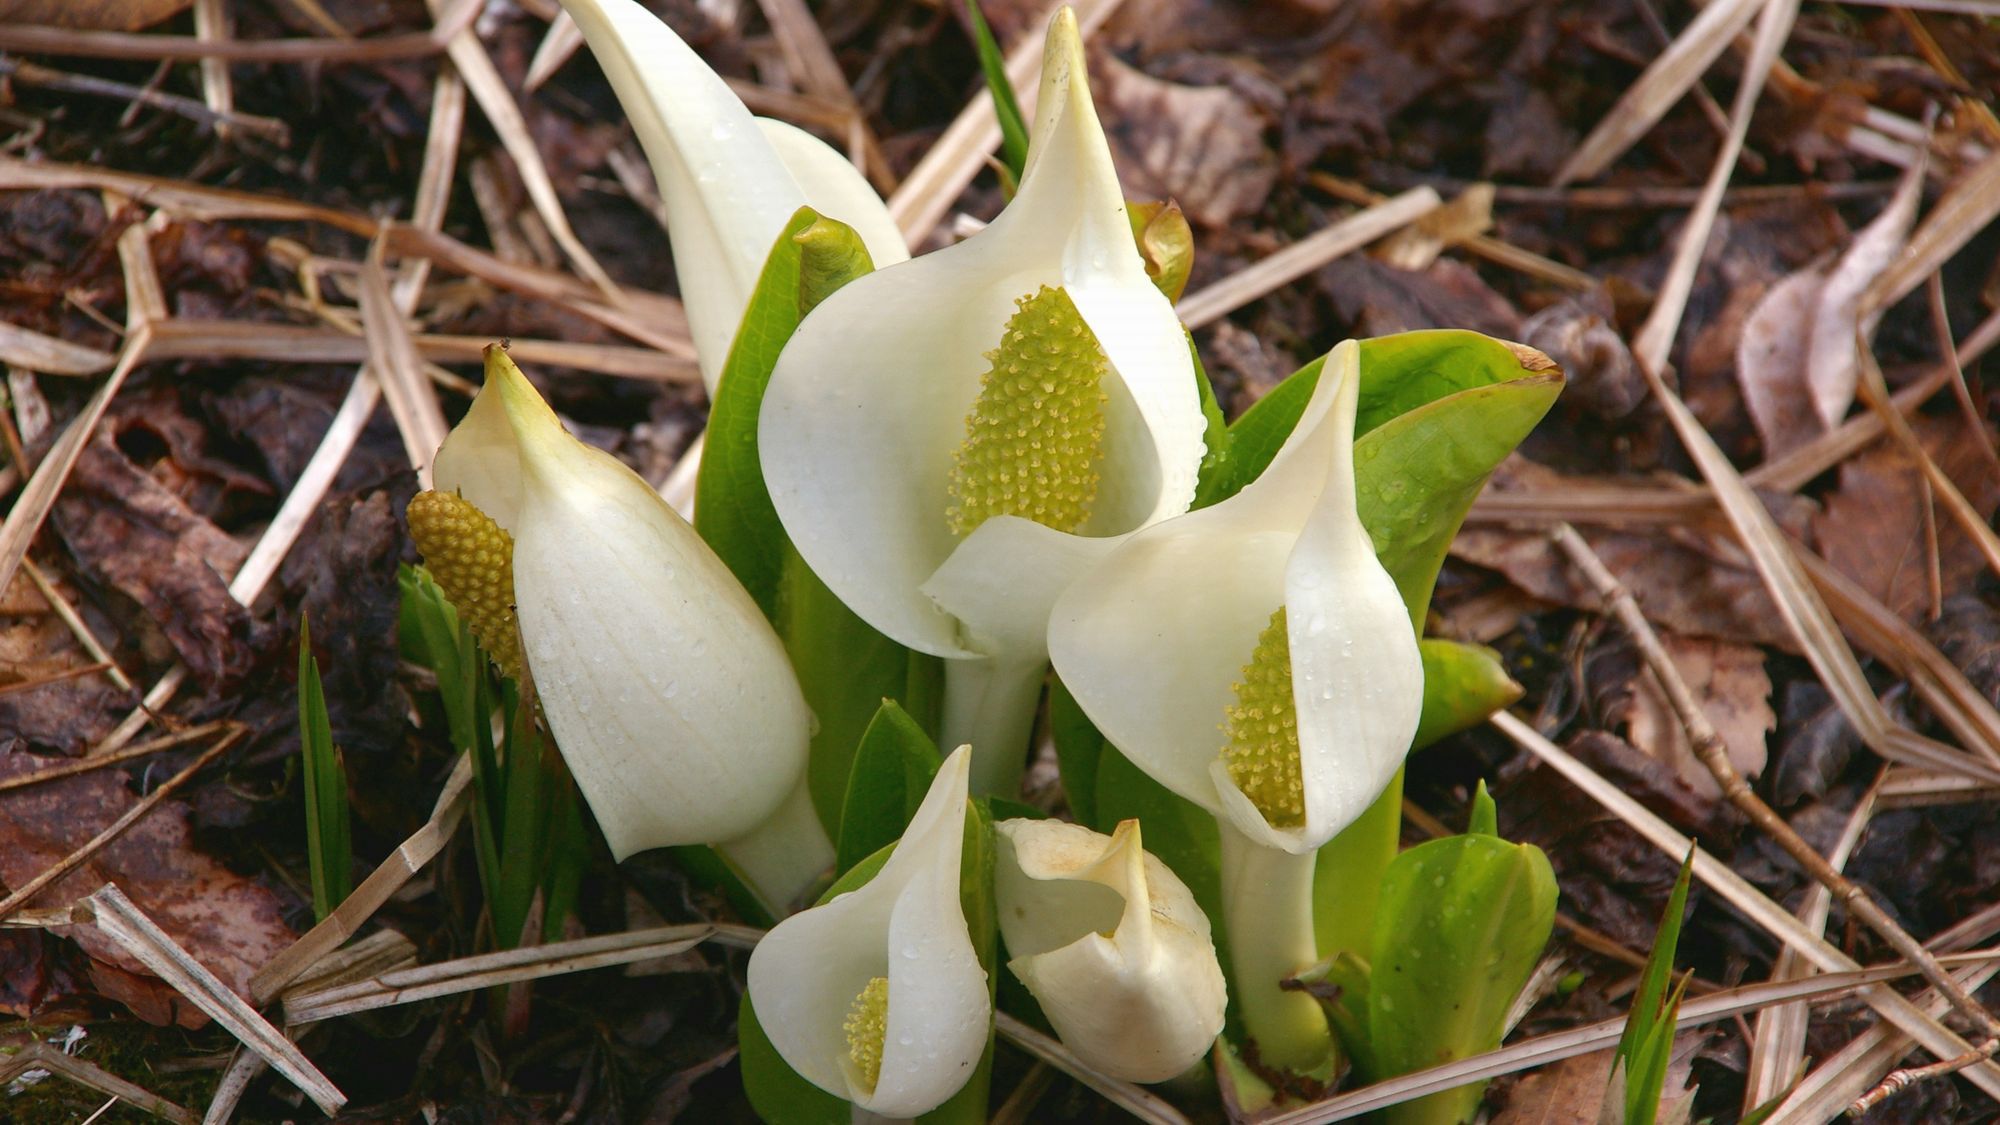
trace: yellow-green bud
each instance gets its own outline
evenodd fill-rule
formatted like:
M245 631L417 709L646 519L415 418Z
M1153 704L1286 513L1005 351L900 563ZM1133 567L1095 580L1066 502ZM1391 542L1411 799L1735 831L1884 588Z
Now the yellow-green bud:
M967 436L956 455L949 482L948 523L955 534L964 536L995 515L1016 515L1068 533L1087 520L1097 493L1105 421L1103 376L1109 365L1101 346L1065 290L1043 286L1037 293L1017 300L1017 313L1008 320L999 346L985 356L990 365L967 423Z
M889 980L885 977L878 976L871 979L857 995L843 1024L850 1059L864 1081L865 1088L872 1093L878 1082L881 1068L886 1022Z
M456 493L425 491L413 498L406 510L412 537L434 579L469 626L477 640L503 674L519 680L521 673L517 624L513 606L512 538L485 513Z
M1231 778L1274 828L1298 827L1304 824L1303 787L1285 608L1280 607L1260 634L1250 662L1243 667L1241 678L1233 687L1236 702L1225 708L1227 720L1223 727L1228 739L1221 756Z

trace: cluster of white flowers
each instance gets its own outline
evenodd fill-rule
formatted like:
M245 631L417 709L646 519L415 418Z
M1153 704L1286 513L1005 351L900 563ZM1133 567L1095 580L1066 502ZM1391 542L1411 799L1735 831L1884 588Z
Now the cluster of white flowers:
M1380 795L1402 763L1420 714L1422 668L1407 611L1357 516L1352 444L1360 372L1355 344L1336 347L1296 428L1263 475L1232 499L1192 513L1205 421L1186 336L1169 301L1148 277L1089 90L1078 26L1066 9L1051 23L1025 170L1013 200L980 234L912 260L880 199L841 156L796 128L755 118L682 41L632 0L565 0L624 105L660 182L691 332L711 394L774 239L804 204L856 230L877 264L807 314L776 362L758 422L763 474L779 519L801 557L840 600L887 638L947 661L941 743L950 753L903 838L870 882L779 922L751 957L748 990L771 1042L798 1075L872 1113L911 1117L944 1103L971 1075L992 1032L991 989L961 909L961 844L968 798L1015 789L1050 661L1089 717L1141 770L1216 816L1238 869L1293 871ZM832 853L803 793L811 717L778 637L723 563L643 479L570 435L503 353L492 352L486 386L437 456L435 478L509 532L520 645L550 729L617 857L668 844L713 843L779 913L831 864ZM995 828L997 913L1010 964L1066 1043L1087 1062L1134 1081L1162 1081L1200 1060L1222 1028L1226 994L1207 919L1176 875L1143 850L1136 821L1108 836L1057 821L1007 820ZM1240 940L1232 974L1252 1037L1271 1037L1264 1055L1307 1068L1324 1020L1288 1055L1303 996L1278 996L1278 978L1302 966L1293 922L1269 917L1272 941Z

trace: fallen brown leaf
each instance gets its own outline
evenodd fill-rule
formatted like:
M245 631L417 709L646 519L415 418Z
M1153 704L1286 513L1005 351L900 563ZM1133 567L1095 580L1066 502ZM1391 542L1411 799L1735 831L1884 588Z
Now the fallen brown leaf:
M1775 729L1776 717L1770 703L1772 683L1765 669L1765 655L1758 647L1664 633L1661 640L1671 659L1725 744L1734 767L1750 779L1762 774L1767 758L1766 734ZM1607 718L1614 724L1624 724L1628 742L1671 766L1693 789L1713 799L1722 795L1711 774L1694 755L1691 743L1655 678L1643 671L1626 684L1624 705Z
M296 938L283 919L284 901L263 883L238 875L194 846L185 805L171 798L72 873L51 885L32 905L54 908L82 897L107 881L115 882L171 936L240 995L248 996L248 983L255 970ZM122 770L107 769L0 794L0 882L21 886L96 835L136 802ZM53 931L78 942L89 956L92 987L151 1022L201 1027L208 1018L164 986L118 945L88 926L69 926ZM31 754L0 754L0 777L22 776L46 768L47 760Z
M1238 216L1258 212L1276 182L1278 167L1275 155L1264 143L1263 134L1270 122L1260 107L1227 86L1192 86L1159 80L1106 54L1099 56L1092 75L1099 81L1107 135L1128 197L1176 200L1194 224L1223 228Z
M1607 1049L1567 1058L1524 1077L1513 1086L1506 1105L1491 1117L1491 1125L1579 1125L1598 1121L1611 1073L1614 1052Z
M141 607L199 683L211 689L240 681L254 663L249 612L228 593L226 576L234 573L248 551L198 513L182 498L128 458L117 442L117 425L106 424L86 446L54 510L54 525L78 561L84 575L125 595Z
M0 23L38 24L76 30L135 31L160 22L189 8L194 0L0 0Z
M0 689L10 684L39 683L26 690L0 692L0 753L26 749L75 754L107 733L133 700L101 674L57 679L62 673L95 663L45 601L24 570L17 572L0 604ZM58 593L77 605L76 591L57 576L52 576ZM85 612L100 628L105 623L85 606Z
M1838 489L1826 499L1824 510L1813 521L1812 530L1826 560L1886 606L1915 623L1928 617L1929 601L1924 521L1925 490L1919 469L1898 449L1887 444L1847 460L1840 468ZM2000 489L1968 429L1956 418L1918 418L1912 424L1924 448L1982 516L1990 520L2000 502ZM1937 519L1939 568L1944 597L1969 589L1985 565L1977 546L1949 519Z

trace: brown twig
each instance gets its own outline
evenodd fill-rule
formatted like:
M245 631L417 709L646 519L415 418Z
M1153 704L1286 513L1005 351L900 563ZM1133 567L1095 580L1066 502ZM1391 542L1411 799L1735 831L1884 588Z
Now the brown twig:
M235 724L227 720L217 720L126 747L113 752L85 757L30 774L0 779L0 792L29 787L96 770L184 745L223 731Z
M274 118L216 109L196 99L87 75L73 74L0 55L0 75L8 76L23 85L85 95L126 100L178 115L219 133L225 128L231 127L264 137L281 146L289 145L289 129L284 121Z
M1916 938L1901 927L1857 885L1837 870L1757 796L1729 758L1725 746L1630 592L1616 579L1588 543L1568 523L1558 523L1550 535L1603 601L1606 609L1620 622L1659 682L1698 756L1732 804L1775 842L1839 903L1890 945L1982 1032L1984 1039L1945 1069L1930 1067L1894 1074L1850 1109L1857 1115L1912 1081L1956 1071L1993 1056L2000 1048L2000 1022L1959 983Z
M0 919L5 919L53 883L77 868L103 848L115 840L196 775L200 770L237 744L245 735L247 729L232 723L229 730L216 743L173 777L153 790L89 841L20 887L0 902Z
M219 58L247 62L369 62L422 57L443 53L452 35L470 25L482 5L474 0L461 0L448 15L441 15L432 30L365 39L291 38L260 40L220 39L107 31L88 31L24 24L0 24L0 49L30 53L138 60Z

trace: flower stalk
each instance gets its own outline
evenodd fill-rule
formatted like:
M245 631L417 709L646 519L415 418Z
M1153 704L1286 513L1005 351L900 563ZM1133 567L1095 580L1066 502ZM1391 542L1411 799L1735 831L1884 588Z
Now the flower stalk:
M1218 820L1223 923L1227 935L1233 996L1259 1062L1267 1068L1329 1079L1336 1059L1332 1034L1321 1004L1305 991L1285 988L1282 983L1317 961L1313 919L1314 853L1294 854L1250 839L1226 820Z

